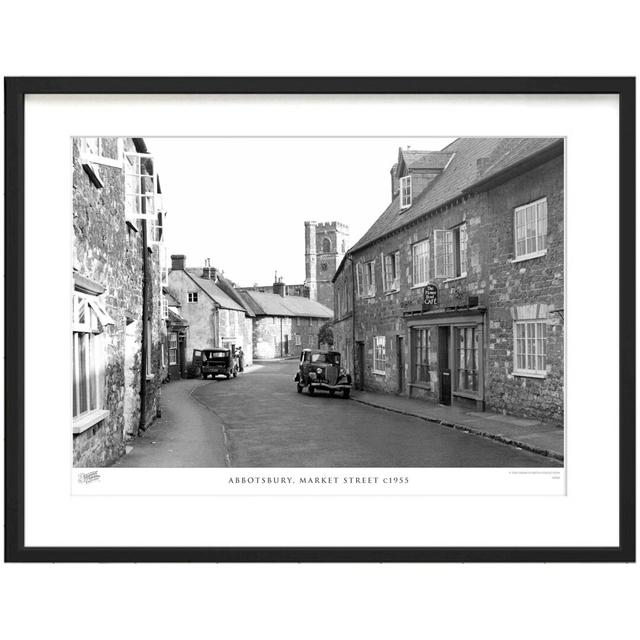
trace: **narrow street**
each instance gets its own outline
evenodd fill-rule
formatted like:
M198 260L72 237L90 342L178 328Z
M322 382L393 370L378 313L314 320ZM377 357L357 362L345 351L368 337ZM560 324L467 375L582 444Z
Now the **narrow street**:
M363 467L539 467L562 466L554 460L409 416L400 415L320 392L312 396L297 393L293 378L297 369L297 360L274 362L264 362L234 379L200 380L180 380L162 386L162 415L143 436L133 441L134 449L115 464L120 467Z

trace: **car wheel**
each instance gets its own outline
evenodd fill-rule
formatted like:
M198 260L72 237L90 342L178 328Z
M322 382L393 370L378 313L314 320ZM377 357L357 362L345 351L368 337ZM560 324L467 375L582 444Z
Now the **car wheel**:
M303 386L299 384L297 384L297 391L298 393L302 393Z
M310 395L314 395L315 389L313 387L309 386L308 391L308 392Z
M227 373L226 376L227 379L231 379L229 378L231 377L229 373Z
M350 396L350 389L344 389L343 392L343 398L348 399Z
M235 371L234 370L233 375L234 378L237 377L237 372Z
M207 378L207 375L203 373L201 376L203 380Z

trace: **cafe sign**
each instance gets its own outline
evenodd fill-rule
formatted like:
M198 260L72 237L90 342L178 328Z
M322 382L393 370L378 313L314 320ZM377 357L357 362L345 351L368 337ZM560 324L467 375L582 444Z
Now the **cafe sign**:
M430 283L425 286L423 290L423 305L428 306L436 306L438 303L438 287L434 284Z

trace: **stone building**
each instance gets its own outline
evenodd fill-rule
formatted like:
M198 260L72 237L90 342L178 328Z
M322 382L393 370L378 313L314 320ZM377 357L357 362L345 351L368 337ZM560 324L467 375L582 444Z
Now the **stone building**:
M564 140L560 139L504 139L460 138L439 152L401 150L391 176L392 202L362 238L349 251L334 276L336 316L334 322L335 347L349 353L348 361L359 388L470 408L534 417L563 424L564 364Z
M305 221L305 284L309 291L310 298L333 310L334 298L332 280L338 266L346 253L349 234L348 226L339 222L329 222L319 223L312 221Z
M163 240L164 213L154 159L141 138L75 138L73 142L73 294L72 317L73 365L73 462L76 467L107 466L125 452L126 442L151 423L160 410L160 385L166 375L166 325L162 316L163 302L162 287L166 277Z
M254 312L253 327L253 357L257 359L277 358L291 356L299 356L303 348L318 348L318 333L321 326L332 319L333 315L331 310L318 302L304 297L286 295L286 285L279 279L272 287L272 292L264 292L249 290L243 288L238 290L244 299L246 304Z
M166 348L167 352L168 380L173 380L183 378L187 376L186 342L188 331L188 322L181 316L181 309L182 305L170 293L166 287L163 288L164 297L163 301L164 305L163 313L167 327L167 341Z
M253 312L247 307L233 286L221 273L218 269L207 264L203 267L195 268L187 268L185 255L171 255L171 269L168 275L168 290L172 297L180 304L181 316L188 324L184 344L186 363L191 365L193 350L218 347L242 347L245 354L245 363L248 367L252 362L253 328L252 324Z

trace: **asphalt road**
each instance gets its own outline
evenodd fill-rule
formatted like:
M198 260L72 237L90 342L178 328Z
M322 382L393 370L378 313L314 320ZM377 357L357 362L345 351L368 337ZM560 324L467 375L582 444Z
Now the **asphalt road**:
M173 431L181 430L182 411L188 410L191 424L195 418L193 403L199 404L198 415L203 419L202 408L207 408L207 415L199 428L190 427L188 441L193 444L198 431L206 436L197 449L198 453L192 465L185 465L186 457L173 451L173 460L180 459L180 466L285 467L540 467L559 466L547 458L416 418L389 412L321 392L310 397L306 391L298 395L293 379L297 366L297 361L268 362L231 380L179 381L166 386L174 396L180 387L189 390L163 410L167 423L176 422ZM222 445L225 452L205 450Z

